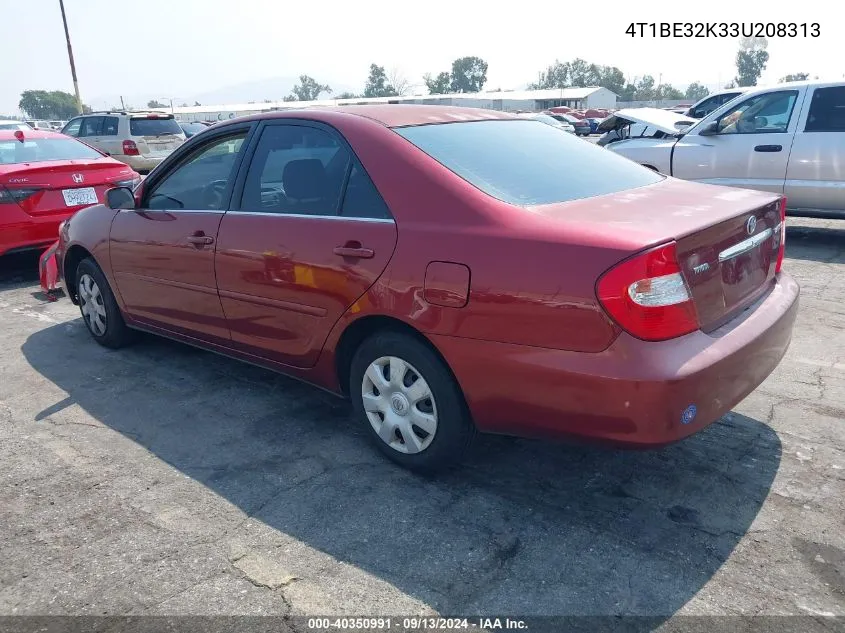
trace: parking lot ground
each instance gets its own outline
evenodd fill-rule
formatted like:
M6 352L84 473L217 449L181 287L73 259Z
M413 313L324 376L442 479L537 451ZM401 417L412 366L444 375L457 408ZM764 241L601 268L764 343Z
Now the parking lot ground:
M845 222L789 219L787 269L802 284L802 302L791 348L777 371L729 415L696 436L659 451L627 452L497 437L481 438L467 466L438 478L421 478L389 464L373 449L343 400L278 375L159 338L145 337L132 348L112 352L93 343L70 300L47 303L39 293L35 257L0 261L0 466L0 615L311 614L651 615L674 622L683 615L845 615Z

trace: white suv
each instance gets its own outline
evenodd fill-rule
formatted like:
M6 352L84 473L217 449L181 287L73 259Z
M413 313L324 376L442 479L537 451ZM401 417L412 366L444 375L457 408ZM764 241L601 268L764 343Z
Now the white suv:
M155 167L175 149L185 142L186 136L172 114L149 112L136 112L111 111L91 113L79 116L70 120L60 132L78 138L87 144L130 166L139 173L147 173Z

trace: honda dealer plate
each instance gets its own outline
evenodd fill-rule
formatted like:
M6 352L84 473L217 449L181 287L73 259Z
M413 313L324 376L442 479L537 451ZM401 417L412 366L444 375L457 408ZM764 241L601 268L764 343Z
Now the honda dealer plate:
M84 187L86 188L68 189L62 190L62 194L66 205L70 207L88 204L96 204L98 201L94 187Z

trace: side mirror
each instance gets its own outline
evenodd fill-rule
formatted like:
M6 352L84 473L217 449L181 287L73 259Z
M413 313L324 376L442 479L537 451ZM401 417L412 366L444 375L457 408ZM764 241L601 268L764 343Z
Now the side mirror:
M704 136L715 135L719 133L719 126L718 121L712 121L702 128L699 132L699 136Z
M106 198L105 202L107 207L113 210L128 209L132 209L136 208L136 204L134 195L131 189L127 187L117 187L108 190L106 193Z

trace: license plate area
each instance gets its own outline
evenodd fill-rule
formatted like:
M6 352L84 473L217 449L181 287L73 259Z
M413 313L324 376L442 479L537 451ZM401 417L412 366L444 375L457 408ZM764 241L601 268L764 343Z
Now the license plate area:
M66 189L62 190L62 194L66 206L71 207L89 204L96 204L98 201L95 189L92 187L83 187L85 188Z

